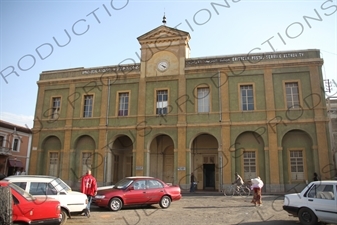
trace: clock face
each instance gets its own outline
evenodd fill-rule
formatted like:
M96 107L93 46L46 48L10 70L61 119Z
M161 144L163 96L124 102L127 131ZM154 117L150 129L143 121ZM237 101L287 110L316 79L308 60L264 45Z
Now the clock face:
M159 71L164 71L168 69L169 65L167 61L162 61L158 63L157 67Z

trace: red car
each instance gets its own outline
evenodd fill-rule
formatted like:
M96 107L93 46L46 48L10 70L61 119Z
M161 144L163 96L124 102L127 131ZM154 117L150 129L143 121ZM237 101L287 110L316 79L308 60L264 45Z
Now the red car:
M61 210L59 201L53 199L42 197L34 197L16 185L7 181L0 181L0 189L1 205L5 207L0 207L2 211L0 213L0 224L8 224L6 223L12 219L13 225L18 224L31 224L54 225L59 225L61 222Z
M145 177L140 176L136 177L128 177L123 179L116 183L113 187L109 189L99 190L97 194L94 199L94 204L100 207L108 207L111 211L116 211L120 210L123 206L136 205L150 205L159 203L160 207L165 209L169 207L172 201L175 201L181 199L181 190L179 186L171 186L160 180L156 178L150 177Z

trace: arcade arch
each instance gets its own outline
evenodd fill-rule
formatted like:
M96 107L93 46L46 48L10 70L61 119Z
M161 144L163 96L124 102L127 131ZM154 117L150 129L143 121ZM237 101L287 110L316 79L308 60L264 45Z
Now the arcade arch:
M313 144L312 139L308 133L302 130L297 129L288 131L282 138L282 162L283 170L282 170L284 182L281 182L286 185L290 183L297 183L302 182L306 180L311 180L314 172L319 172L318 160L314 160L314 158L318 159L318 155L317 150Z
M264 149L265 145L264 141L261 136L257 133L252 131L245 131L239 135L236 139L235 144L235 150L233 159L234 169L232 176L234 176L234 172L238 172L245 181L250 181L250 179L260 176L264 180L266 179L265 168L265 153Z
M218 166L218 149L219 147L217 139L213 136L209 134L203 133L205 134L200 134L193 139L191 146L191 172L193 172L195 176L196 181L198 182L197 189L210 190L215 190L219 185L219 169L223 169Z
M133 172L133 142L128 136L124 135L119 135L109 146L109 150L107 158L106 173L106 182L109 184L113 184L125 177L132 176Z
M90 136L88 135L82 135L76 139L74 146L74 153L71 158L71 165L74 165L74 168L78 168L77 175L78 173L77 177L81 177L82 175L86 174L87 169L92 169L92 168L95 164L95 157L94 157L96 146L95 140Z
M40 168L44 169L44 171L39 171L43 174L45 174L58 177L60 172L60 163L61 151L62 147L60 139L56 136L49 136L43 141L42 146L42 153L41 157L45 160L39 160L44 164L39 167Z
M149 155L149 176L157 177L167 183L174 183L175 178L174 169L175 165L174 164L174 143L170 136L162 134L160 134L153 139L150 144Z

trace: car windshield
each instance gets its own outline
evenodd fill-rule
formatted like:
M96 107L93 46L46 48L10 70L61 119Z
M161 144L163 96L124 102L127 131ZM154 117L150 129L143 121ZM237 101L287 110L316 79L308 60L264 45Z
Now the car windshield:
M53 180L52 179L51 183L55 188L58 192L62 192L63 191L67 192L71 191L71 189L64 181L59 178L57 178Z
M34 199L34 197L30 194L18 186L12 183L9 183L9 186L13 189L20 194L29 201L33 201Z
M124 189L128 187L133 181L133 180L125 178L121 180L116 183L113 188L118 189Z

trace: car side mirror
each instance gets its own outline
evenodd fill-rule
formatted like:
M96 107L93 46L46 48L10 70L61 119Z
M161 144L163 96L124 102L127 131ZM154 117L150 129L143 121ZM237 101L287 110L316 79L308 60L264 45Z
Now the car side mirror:
M134 187L132 186L128 188L130 189L128 190L134 190Z
M66 192L62 191L58 193L61 195L66 195Z

